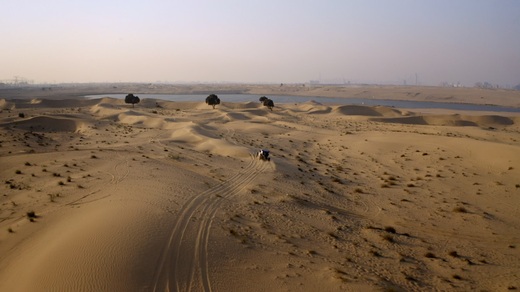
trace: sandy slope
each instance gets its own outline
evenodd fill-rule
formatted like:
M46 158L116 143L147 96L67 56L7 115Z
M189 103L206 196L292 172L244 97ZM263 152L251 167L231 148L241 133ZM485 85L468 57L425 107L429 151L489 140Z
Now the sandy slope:
M114 99L80 100L4 100L0 100L0 175L4 185L0 199L0 291L274 291L449 290L462 291L475 290L504 291L520 287L520 117L486 113L415 113L387 107L339 106L324 105L314 102L276 106L272 112L256 103L224 103L213 110L203 103L144 100L134 108ZM262 147L272 150L272 161L263 163L250 155ZM37 217L29 220L28 211L35 211Z

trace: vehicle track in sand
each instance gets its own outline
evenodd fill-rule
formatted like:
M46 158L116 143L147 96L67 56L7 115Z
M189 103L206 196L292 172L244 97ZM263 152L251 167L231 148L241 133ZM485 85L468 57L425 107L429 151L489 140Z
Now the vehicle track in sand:
M107 175L110 176L110 180L102 187L105 188L111 185L117 185L127 178L130 172L129 164L130 160L122 155L119 151L116 151L117 158L113 157L111 161L115 161L112 172L106 172ZM103 199L110 196L115 192L109 192L105 195L100 197L96 197L92 198L91 196L101 191L101 189L97 189L79 198L65 204L69 206L79 205L89 203Z
M208 190L193 196L182 206L175 224L172 229L169 237L158 264L153 281L153 291L186 291L197 290L212 291L209 269L208 253L210 232L216 214L223 201L239 194L257 175L266 170L269 164L252 157L247 166L224 182Z

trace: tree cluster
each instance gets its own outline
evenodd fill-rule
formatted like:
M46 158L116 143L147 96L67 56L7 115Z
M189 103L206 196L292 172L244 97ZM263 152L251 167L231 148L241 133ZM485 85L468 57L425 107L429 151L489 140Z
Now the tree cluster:
M135 106L133 105L140 102L140 98L137 96L133 94L128 94L125 98L125 103L131 103L132 105L133 108Z
M259 100L263 105L267 107L272 111L272 110L274 106L274 102L270 99L265 96L263 96L259 98Z

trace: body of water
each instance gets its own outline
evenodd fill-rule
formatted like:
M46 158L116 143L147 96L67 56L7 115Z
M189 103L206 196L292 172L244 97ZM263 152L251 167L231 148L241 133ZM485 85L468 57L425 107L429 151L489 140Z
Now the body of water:
M490 105L486 105L459 103L431 102L423 101L413 101L395 100L377 99L355 98L339 98L317 97L293 96L285 96L269 95L268 97L274 101L275 105L278 103L300 103L312 100L324 104L353 105L363 105L374 106L378 105L392 107L407 109L445 109L467 111L480 111L503 112L509 112L520 113L520 108ZM208 95L194 94L189 95L177 94L136 94L142 99L158 99L172 101L197 101L204 102ZM261 95L241 94L217 94L222 103L226 102L258 102ZM127 94L102 94L100 95L94 95L84 96L87 98L98 98L109 97L113 98L124 99Z

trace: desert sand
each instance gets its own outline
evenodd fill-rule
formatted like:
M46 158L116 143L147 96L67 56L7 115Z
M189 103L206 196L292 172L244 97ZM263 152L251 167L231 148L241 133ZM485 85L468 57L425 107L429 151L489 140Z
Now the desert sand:
M0 91L0 175L3 187L0 199L0 291L436 291L504 291L520 289L520 114L485 112L458 112L442 110L409 110L385 107L323 104L316 102L276 104L272 112L255 100L243 103L222 103L214 109L204 103L144 99L134 107L114 98L82 99L81 94L120 92L216 93L225 92L344 97L363 95L370 97L493 104L520 107L519 92L501 90L451 89L420 87L308 87L297 85L271 86L196 85L172 87L126 85L93 87L14 89ZM254 153L263 148L271 150L271 161L256 160Z

